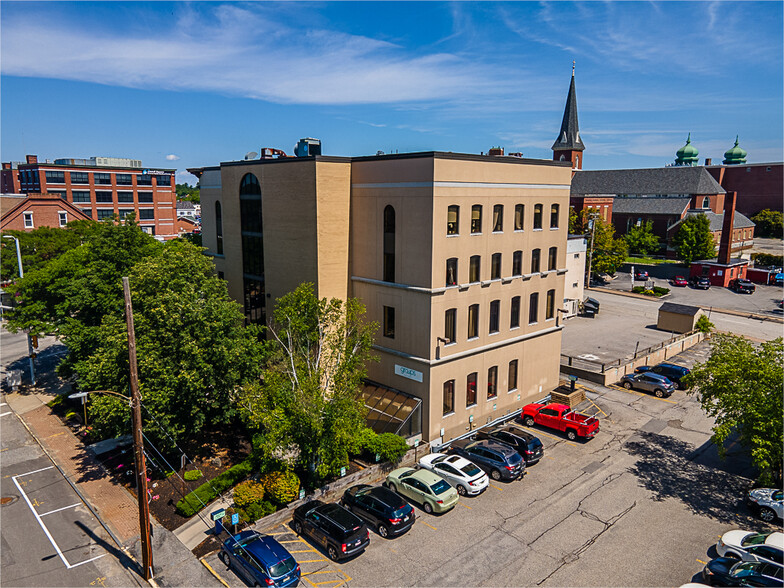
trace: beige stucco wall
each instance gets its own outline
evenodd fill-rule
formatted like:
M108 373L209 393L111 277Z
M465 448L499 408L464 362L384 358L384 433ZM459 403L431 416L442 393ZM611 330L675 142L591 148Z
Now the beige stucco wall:
M584 286L586 263L586 243L584 238L578 239L568 239L565 264L567 271L565 278L564 293L564 299L578 300L582 302L584 295Z
M692 331L698 319L704 312L700 309L694 316L662 311L660 310L658 314L657 329L670 332L679 333L686 333Z

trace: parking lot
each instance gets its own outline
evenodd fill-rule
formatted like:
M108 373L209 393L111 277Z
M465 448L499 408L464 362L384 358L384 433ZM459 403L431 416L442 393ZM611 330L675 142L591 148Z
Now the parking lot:
M696 399L679 390L666 400L620 388L590 385L586 407L601 419L601 432L589 442L571 442L550 430L531 429L545 444L545 456L520 482L493 482L481 496L461 499L453 510L441 516L427 515L417 507L417 522L407 534L387 541L371 530L371 544L363 554L342 562L332 562L306 539L295 536L287 524L261 531L276 533L303 567L303 586L392 586L401 585L434 586L480 585L485 586L678 586L691 580L709 559L718 536L732 528L766 529L766 525L748 513L742 501L751 476L739 451L731 447L729 461L721 462L709 441L710 425ZM229 585L242 587L243 583L213 555L208 561ZM701 344L675 360L687 365L705 358L708 347Z

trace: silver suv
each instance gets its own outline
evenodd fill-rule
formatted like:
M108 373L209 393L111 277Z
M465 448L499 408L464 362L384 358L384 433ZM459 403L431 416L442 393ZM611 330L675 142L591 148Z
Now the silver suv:
M648 392L652 392L657 398L669 397L675 389L674 383L666 377L649 371L641 373L627 374L622 377L620 382L623 387L627 389L637 389Z

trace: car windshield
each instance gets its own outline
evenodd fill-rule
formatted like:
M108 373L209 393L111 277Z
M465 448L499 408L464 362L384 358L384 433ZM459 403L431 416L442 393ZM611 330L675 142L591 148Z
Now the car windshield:
M434 494L438 495L442 494L452 487L444 480L441 480L434 484L430 487Z
M289 573L294 570L297 564L293 557L290 557L269 567L271 577L280 577L285 575Z
M459 469L468 476L473 476L477 475L482 471L478 467L471 463L469 463Z
M751 534L746 537L742 540L741 545L745 547L754 545L763 544L768 535L766 534Z

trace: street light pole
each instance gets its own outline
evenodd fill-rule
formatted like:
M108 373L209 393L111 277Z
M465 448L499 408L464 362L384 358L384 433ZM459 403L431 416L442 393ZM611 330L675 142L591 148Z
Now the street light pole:
M143 449L141 406L138 378L135 333L128 276L122 278L128 334L130 374L132 424L137 481L137 491L141 537L142 564L144 569L143 573L145 580L150 580L153 575L153 566L148 499L146 465Z
M34 364L34 350L30 334L28 331L27 336L29 362L31 382L32 387L36 385L35 369ZM17 237L10 235L3 235L4 238L14 239L15 243L17 258L19 274L20 279L24 277L20 246L19 240Z

